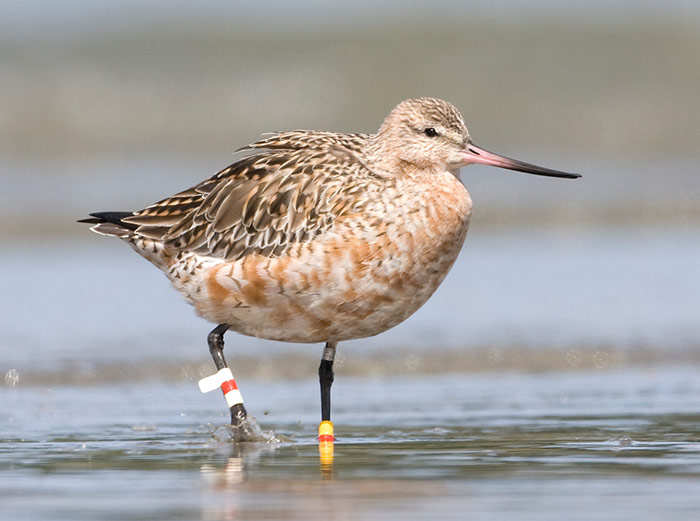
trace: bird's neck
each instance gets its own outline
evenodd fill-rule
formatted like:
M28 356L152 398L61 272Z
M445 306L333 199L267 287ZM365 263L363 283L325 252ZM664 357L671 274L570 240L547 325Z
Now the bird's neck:
M426 161L424 163L408 160L402 156L400 146L395 145L399 140L392 139L390 135L380 129L378 133L370 136L363 150L363 155L366 159L369 167L375 172L380 174L385 173L392 176L398 175L411 177L429 175L444 171L444 167Z

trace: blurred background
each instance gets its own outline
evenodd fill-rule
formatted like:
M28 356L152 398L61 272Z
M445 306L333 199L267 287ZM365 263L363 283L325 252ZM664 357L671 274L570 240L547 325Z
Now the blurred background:
M0 370L9 381L81 383L108 379L191 378L211 371L205 337L212 326L199 320L159 273L118 241L95 235L74 221L96 210L136 210L212 175L233 160L232 152L269 131L299 128L372 133L398 101L415 96L442 97L460 107L475 142L491 151L553 168L583 173L582 181L548 179L474 166L461 173L476 205L464 252L446 282L425 308L399 327L379 337L341 344L339 371L361 375L506 369L530 371L700 362L700 188L698 136L700 77L700 3L682 0L601 2L492 0L431 2L372 1L284 3L88 1L45 2L29 1L0 4ZM322 347L287 346L229 334L230 360L244 374L260 377L313 377Z

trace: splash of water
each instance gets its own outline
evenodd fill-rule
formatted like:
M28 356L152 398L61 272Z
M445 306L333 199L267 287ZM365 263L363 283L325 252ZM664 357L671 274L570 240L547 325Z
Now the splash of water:
M277 434L272 430L263 430L256 420L253 416L249 416L238 425L222 425L213 427L212 438L217 445L244 443L254 443L275 444L282 443L289 440L282 436Z
M6 373L4 379L6 386L14 387L19 384L20 378L19 372L15 369L9 369Z

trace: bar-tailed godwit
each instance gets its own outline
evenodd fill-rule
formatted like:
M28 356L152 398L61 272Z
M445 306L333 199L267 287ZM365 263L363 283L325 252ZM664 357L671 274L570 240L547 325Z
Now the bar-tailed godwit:
M320 438L331 439L330 398L335 350L339 341L374 336L404 321L427 301L448 273L462 246L468 227L473 202L459 177L459 169L474 162L545 176L575 179L581 175L552 170L493 154L473 144L460 112L452 105L436 98L407 99L391 111L376 134L352 134L299 130L275 133L244 148L248 151L233 164L195 186L135 212L98 212L85 219L96 233L118 237L161 270L202 317L218 325L208 336L209 349L219 372L199 382L203 391L222 387L235 426L247 418L241 396L223 355L223 334L230 329L246 335L281 341L325 344L319 369L322 411Z

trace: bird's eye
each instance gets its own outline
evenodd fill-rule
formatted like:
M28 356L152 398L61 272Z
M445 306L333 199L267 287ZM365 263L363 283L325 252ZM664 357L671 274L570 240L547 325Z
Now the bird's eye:
M423 132L426 136L431 137L435 137L439 134L438 133L435 128L431 127L427 127L429 128L425 128Z

